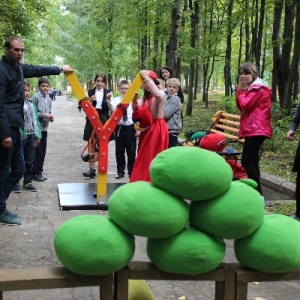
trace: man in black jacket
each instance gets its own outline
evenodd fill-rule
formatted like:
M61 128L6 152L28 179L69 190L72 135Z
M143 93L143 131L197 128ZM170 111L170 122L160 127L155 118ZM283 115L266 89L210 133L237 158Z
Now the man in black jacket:
M24 104L24 78L39 77L46 75L58 75L63 71L73 71L67 64L61 67L49 67L28 65L21 63L23 57L24 47L24 42L18 37L9 37L4 45L5 54L0 62L0 223L11 225L20 225L22 221L17 214L9 212L6 208L6 201L10 194L15 184L17 184L24 174L25 168L21 138L19 129L24 126L23 106Z

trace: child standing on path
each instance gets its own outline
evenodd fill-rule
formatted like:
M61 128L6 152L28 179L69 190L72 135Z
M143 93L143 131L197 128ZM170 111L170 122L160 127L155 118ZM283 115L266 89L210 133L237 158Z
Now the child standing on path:
M238 135L240 139L245 139L241 162L249 178L254 180L258 185L256 189L262 196L262 191L260 181L259 155L262 144L266 138L271 138L272 134L271 119L271 91L270 89L259 76L258 69L254 63L246 62L239 67L239 78L240 82L236 89L236 104L241 113L240 126Z
M144 89L144 93L140 100L133 100L132 104L134 119L139 115L146 116L150 111L149 126L150 127L140 133L137 157L133 169L130 179L130 182L138 181L142 180L151 182L149 169L152 161L159 153L168 148L169 139L168 132L168 126L164 119L164 111L166 103L166 93L157 86L161 83L158 82L156 72L145 70L139 71L144 81L143 87Z
M106 89L106 75L102 72L100 72L95 75L94 81L95 83L95 87L87 91L87 95L92 103L92 104L96 109L98 113L99 118L103 126L109 118L109 109L107 101L107 95L111 96L112 95L110 90ZM94 129L93 128L87 117L86 116L86 120L83 137L83 140L89 142L89 140L94 138L97 139L96 135L93 136ZM95 161L89 160L89 170L82 173L84 177L93 178L96 176L96 165ZM93 147L92 151L94 151L97 143L93 143Z
M33 171L33 179L37 181L43 181L47 179L43 174L43 169L47 146L47 133L49 122L54 122L54 117L51 113L52 105L52 100L49 95L48 92L50 88L50 83L48 79L44 78L40 78L38 82L38 86L39 90L33 97L33 102L36 106L38 114L39 123L42 135L40 142L35 152L35 157Z
M27 82L25 82L24 97L25 95L24 106L24 127L21 131L22 135L22 140L24 152L25 167L25 171L23 179L23 188L28 191L35 192L38 190L32 185L33 175L33 168L35 157L35 149L38 145L41 138L41 132L39 128L37 118L36 109L33 103L31 103L29 99L30 95L30 84ZM14 192L21 192L19 184L14 187Z
M168 147L170 148L178 145L178 136L181 130L182 126L182 118L181 120L182 106L181 101L177 94L180 87L180 81L176 78L171 78L166 81L167 97L167 101L164 113L164 117L168 125L169 139L169 143Z
M136 140L135 131L133 123L132 116L133 111L132 108L132 104L130 103L126 110L123 116L119 122L115 130L115 150L117 166L117 173L115 177L117 179L123 178L125 173L126 162L125 155L125 150L127 154L127 169L128 175L130 178L133 167L135 161L136 151ZM130 84L127 80L121 80L118 87L121 96L110 99L106 99L111 113L114 111L123 98L129 88Z

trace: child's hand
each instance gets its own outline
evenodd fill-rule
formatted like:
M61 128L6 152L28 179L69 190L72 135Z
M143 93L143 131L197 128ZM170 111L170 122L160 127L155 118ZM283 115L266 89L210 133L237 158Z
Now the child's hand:
M106 94L106 99L107 101L111 101L112 96L112 92L110 92Z
M51 121L49 122L54 122L54 116L50 115L49 120Z
M239 84L236 88L237 91L241 90L245 90L248 89L248 86L245 79L244 78L240 79L240 80Z
M287 137L288 141L293 141L294 137L294 133L296 133L292 130L289 130L287 134Z
M149 73L148 70L141 70L140 73L144 80L147 78Z
M35 141L34 146L37 147L40 141L40 140L36 138Z
M138 109L139 105L138 104L138 93L135 93L135 95L132 101L132 109L134 110Z

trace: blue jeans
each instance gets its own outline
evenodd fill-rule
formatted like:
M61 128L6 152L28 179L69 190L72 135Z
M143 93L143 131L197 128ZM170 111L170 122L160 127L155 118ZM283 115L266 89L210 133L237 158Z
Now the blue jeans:
M19 128L11 128L12 148L8 149L2 146L2 141L0 144L0 213L6 209L6 201L10 194L13 188L19 181L22 177L25 171L25 167L23 151L23 147L21 138Z

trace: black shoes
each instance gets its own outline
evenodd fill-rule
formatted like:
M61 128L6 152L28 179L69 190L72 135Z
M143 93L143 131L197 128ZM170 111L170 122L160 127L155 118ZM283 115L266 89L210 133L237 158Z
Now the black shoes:
M33 175L33 180L38 181L42 181L40 182L47 180L47 176L46 176L41 172Z
M96 176L96 169L90 168L89 171L85 172L82 173L84 177L88 177L93 178Z
M124 173L117 173L117 175L115 177L116 179L120 179L124 177Z
M32 178L36 181L42 181L40 182L44 181L44 178L42 174L40 173L36 174L33 176L34 177Z

